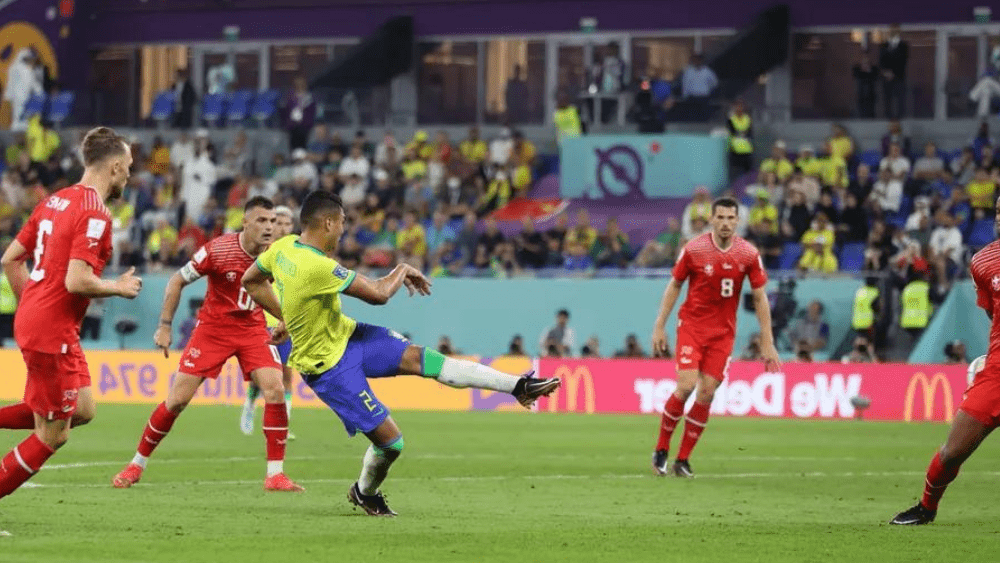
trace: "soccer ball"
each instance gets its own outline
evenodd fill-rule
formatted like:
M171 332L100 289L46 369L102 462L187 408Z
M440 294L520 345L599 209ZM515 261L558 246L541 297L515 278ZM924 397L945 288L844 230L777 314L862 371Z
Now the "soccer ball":
M967 370L967 376L968 386L971 387L977 375L984 370L987 356L984 355L977 358L970 363Z

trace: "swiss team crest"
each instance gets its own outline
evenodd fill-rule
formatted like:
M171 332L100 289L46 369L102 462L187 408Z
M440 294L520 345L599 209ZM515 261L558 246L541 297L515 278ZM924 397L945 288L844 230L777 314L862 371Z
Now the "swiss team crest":
M712 275L714 271L714 267L710 264L706 264L704 267L704 272L705 274L710 276Z
M196 348L191 348L189 351L189 356L193 358L197 358L200 357L201 353L200 349Z
M235 272L227 272L226 277L229 282L233 282L235 281L237 277L237 273Z
M996 291L1000 291L1000 275L994 275L991 281L993 290Z
M683 346L680 351L681 355L690 356L693 352L693 348L690 346Z

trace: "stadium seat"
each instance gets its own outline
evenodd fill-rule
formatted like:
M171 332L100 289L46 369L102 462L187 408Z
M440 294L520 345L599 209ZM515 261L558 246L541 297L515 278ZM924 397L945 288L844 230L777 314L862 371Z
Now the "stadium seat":
M781 255L779 258L779 268L782 270L792 270L796 268L799 260L803 252L803 246L799 243L789 242L784 244Z
M249 117L251 107L254 97L254 92L250 90L240 90L233 93L228 100L228 106L226 112L227 121L231 123L237 122L241 122Z
M864 267L864 260L865 244L860 242L849 243L844 244L840 251L839 258L839 269L843 271L852 271L850 272L861 271Z
M153 101L150 116L154 121L163 124L171 118L175 109L176 93L172 90L166 90L159 93Z
M29 119L43 112L46 101L46 96L43 94L34 94L26 102L23 115L25 119Z
M208 94L203 97L201 110L202 118L206 123L213 124L219 121L224 114L224 99L223 95L217 94Z
M881 152L872 148L861 153L859 157L859 161L868 165L873 171L877 171L882 158Z
M981 219L976 221L973 225L967 241L969 246L976 250L985 246L995 239L994 227L994 223L993 219Z
M266 90L257 93L251 108L251 114L254 119L260 123L264 123L276 113L279 94L278 90Z
M58 125L67 119L72 112L73 105L75 100L75 94L71 91L64 91L52 97L49 110L48 119Z

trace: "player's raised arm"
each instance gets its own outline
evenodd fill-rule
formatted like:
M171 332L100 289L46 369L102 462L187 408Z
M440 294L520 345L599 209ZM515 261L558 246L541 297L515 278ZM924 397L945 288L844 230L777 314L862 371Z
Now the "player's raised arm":
M24 247L18 240L14 240L7 248L0 260L3 270L9 281L16 298L20 301L21 295L29 280L30 275L26 261L29 255L29 250Z
M415 292L421 295L430 295L430 281L419 270L407 264L399 264L386 276L373 280L357 273L352 283L344 290L344 294L360 299L370 304L377 305L384 305L398 292L401 287L406 286L412 296Z
M280 304L271 284L271 278L270 274L261 269L257 263L253 263L246 271L242 279L242 285L253 300L272 316L280 321L283 320Z

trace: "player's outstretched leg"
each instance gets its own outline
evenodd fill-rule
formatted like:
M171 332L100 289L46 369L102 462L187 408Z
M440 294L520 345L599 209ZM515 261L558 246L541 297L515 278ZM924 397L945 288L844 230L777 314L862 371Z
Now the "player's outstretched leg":
M10 429L21 430L34 428L34 415L30 407L25 402L22 402L0 407L0 428L5 429Z
M250 382L247 387L246 396L240 418L240 429L242 433L248 436L252 435L254 427L255 403L261 389L254 383Z
M200 377L183 373L178 373L165 401L157 406L147 422L133 458L131 462L113 478L112 485L116 488L128 488L139 481L150 457L163 438L168 434L177 418L190 402L204 379Z
M421 375L434 378L446 385L456 388L465 388L470 387L509 393L515 397L521 405L529 408L540 396L547 396L559 388L560 382L559 378L534 378L532 372L519 376L504 373L479 363L447 357L432 349L409 345L403 355L400 368L403 373Z
M961 466L972 454L993 429L992 425L988 425L978 419L989 420L986 416L973 416L960 409L956 414L946 443L933 457L927 469L924 492L919 503L895 516L889 523L896 525L919 525L928 524L934 521L939 503L948 486L957 476Z
M43 464L68 440L69 430L69 420L47 420L37 416L36 422L37 426L36 430L4 456L0 462L0 499L11 494L40 470Z
M404 445L403 436L390 416L375 430L366 434L372 442L365 454L359 479L348 491L348 501L363 509L368 515L392 517L398 515L387 504L384 494L378 489L388 475L390 467L401 455Z
M285 475L283 467L286 449L288 430L288 419L286 407L284 403L284 389L280 372L274 368L260 368L252 372L251 376L260 388L265 402L262 427L266 442L267 470L264 488L270 491L301 492L305 489L295 483Z

